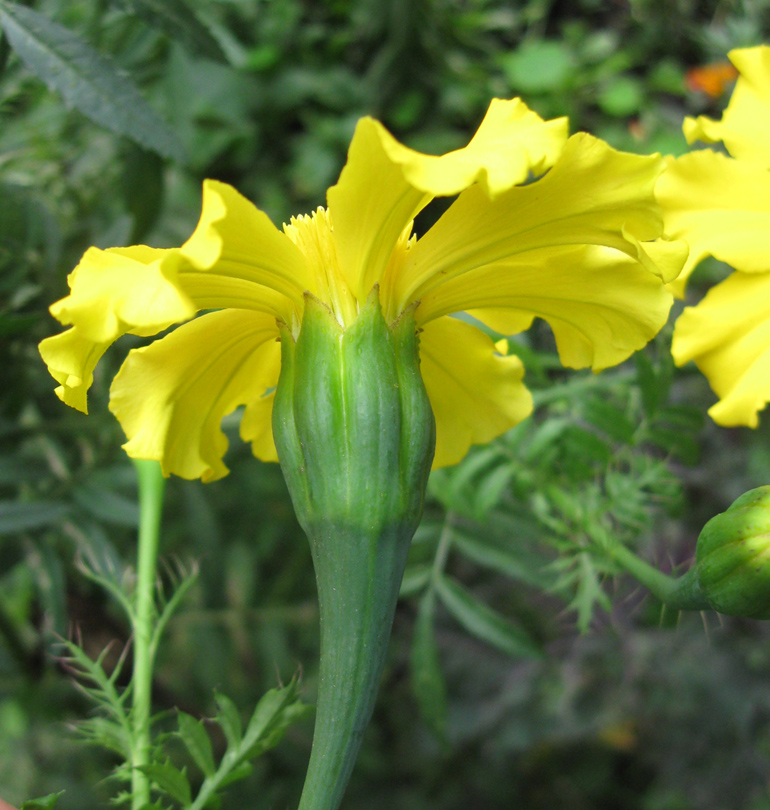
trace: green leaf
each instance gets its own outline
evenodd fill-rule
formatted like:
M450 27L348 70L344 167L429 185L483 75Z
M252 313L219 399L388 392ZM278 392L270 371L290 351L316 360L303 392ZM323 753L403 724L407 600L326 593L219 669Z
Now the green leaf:
M219 789L223 788L237 781L241 780L250 776L254 769L250 763L245 761L241 763L231 771L219 783Z
M182 148L174 132L151 108L132 82L118 72L110 61L98 53L68 29L53 22L32 9L4 1L0 6L0 23L12 47L30 70L45 82L51 90L60 94L65 101L95 122L131 139L144 147L181 162L185 160Z
M94 516L108 523L131 528L137 528L139 519L139 510L135 501L119 493L98 484L90 482L86 482L73 489L73 497L77 504Z
M526 41L513 52L502 59L502 67L515 91L523 93L540 93L557 91L568 87L574 74L575 61L573 55L565 44L558 41L533 39Z
M179 734L195 763L207 777L213 776L216 770L211 742L209 736L202 723L190 715L178 710L178 720Z
M478 564L514 579L536 587L544 587L548 584L548 580L541 571L537 560L538 568L534 570L532 566L533 560L532 554L525 548L518 550L514 548L508 549L486 541L484 537L456 528L453 538L453 547L464 555Z
M415 627L410 659L411 685L421 713L428 724L440 737L444 738L446 731L447 707L446 686L439 660L434 630L434 593L430 590L421 600Z
M46 796L38 799L28 800L22 803L20 810L51 810L56 806L58 799L65 791L59 791L59 792L52 794Z
M597 98L597 104L607 114L616 117L626 117L638 113L645 101L644 87L642 82L639 78L629 75L620 75L612 78L600 91Z
M540 648L528 634L481 601L456 581L444 575L440 575L436 582L436 592L444 605L458 622L473 636L512 656L520 657L541 658L543 654Z
M593 396L586 399L582 409L582 415L590 424L600 430L612 440L624 444L631 444L633 441L635 429L631 421L617 404L609 401L603 397Z
M646 352L638 352L633 356L636 365L637 381L641 391L643 408L647 416L652 417L668 398L671 385L673 369L673 361L670 356L662 353L658 363L654 364Z
M226 56L218 42L186 3L181 0L111 0L112 4L118 6L128 13L138 16L150 25L162 30L189 50L199 56L222 62L227 62Z
M179 770L168 761L161 763L152 763L139 769L157 784L158 788L185 807L190 806L192 799L190 785L185 770Z
M215 696L216 703L219 710L216 719L223 731L230 747L235 748L239 745L242 739L242 726L239 712L233 701L228 696L216 691Z
M8 502L0 502L0 536L9 535L59 524L64 517L69 513L70 508L67 504L55 501L42 501L22 503Z
M261 755L278 744L291 724L314 710L311 707L298 702L296 681L292 681L288 686L270 690L261 698L247 727L242 744L243 758L254 758Z

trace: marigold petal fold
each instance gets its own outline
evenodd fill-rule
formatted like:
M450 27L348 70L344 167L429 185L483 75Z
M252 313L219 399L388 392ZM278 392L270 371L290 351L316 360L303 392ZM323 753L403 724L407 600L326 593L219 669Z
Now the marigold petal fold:
M172 473L187 479L199 478L209 481L223 477L228 471L222 460L229 442L220 428L222 418L240 406L258 402L277 382L280 364L280 348L276 340L278 332L274 318L262 313L238 310L225 310L204 315L182 326L149 346L131 352L112 384L110 408L120 422L128 439L124 448L130 457L159 460L165 475Z
M693 359L721 400L708 411L714 421L723 426L745 425L756 428L758 421L758 413L770 400L770 272L751 274L736 272L713 288L696 307L687 307L676 322L672 345L672 353L678 366Z
M62 324L76 326L83 336L100 343L112 341L127 333L145 336L155 334L173 324L186 320L195 314L196 307L178 285L178 272L184 262L177 249L165 250L137 246L132 248L115 248L104 250L89 248L68 278L71 294L50 306L51 312Z
M279 315L289 323L295 311L301 311L304 290L315 291L315 281L301 252L283 232L276 228L267 216L232 187L219 181L205 180L203 186L202 215L194 232L179 251L197 270L206 271L212 270L220 276L231 277L254 285L254 295L258 298L261 290L266 288L285 297ZM269 303L274 307L277 299L273 296Z
M656 298L655 321L663 303L671 298L663 292L661 278L670 279L684 262L686 247L679 242L649 242L662 234L662 217L652 189L664 164L659 157L642 157L619 152L587 134L571 137L560 159L545 177L527 186L515 188L490 201L477 186L466 190L423 238L409 250L398 282L397 300L400 306L410 300L421 300L416 316L420 324L445 314L471 308L519 307L515 299L519 273L526 284L522 296L549 296L551 265L567 307L575 307L595 294L594 287L581 292L578 288L592 273L591 264L596 261L598 275L607 280L617 272L617 283L608 294L613 307L620 305L623 283L630 278ZM566 264L572 256L579 263L570 282ZM635 320L637 311L630 291L626 300ZM595 246L596 250L584 250L584 246Z
M695 266L709 254L744 272L762 272L767 269L770 252L770 172L757 169L756 165L736 160L704 148L670 161L656 188L656 194L663 209L666 233L673 238L686 240L690 247L690 253L682 273L670 286L677 296L682 296L688 278Z
M269 462L277 462L279 459L272 432L272 415L275 392L274 389L259 398L248 403L245 408L240 427L240 435L243 440L251 443L253 454L262 461ZM276 382L278 377L276 372Z
M195 314L196 306L179 284L179 271L185 263L177 250L164 250L138 246L130 248L115 248L104 250L89 248L68 278L70 294L52 305L49 310L61 323L73 326L70 330L43 341L39 349L53 377L62 385L55 392L65 403L87 413L87 392L93 381L93 372L98 361L113 342L126 333L144 336L153 335L176 323L187 320Z
M599 246L570 246L529 255L524 259L497 263L460 277L435 292L446 301L442 309L452 309L465 300L469 313L502 334L512 335L527 328L533 317L545 319L553 330L562 364L572 368L590 367L596 371L618 364L645 345L666 323L673 298L659 279L634 259L619 251ZM434 301L429 297L423 303L431 307Z
M434 197L455 195L477 182L490 199L525 181L530 174L541 175L555 163L563 148L568 136L568 118L560 118L546 121L527 107L520 98L510 100L493 99L479 128L467 146L441 156L425 155L402 145L382 127L379 132L385 152L391 161L400 166L408 184Z
M701 115L697 119L686 118L683 129L688 142L699 140L709 143L722 141L733 157L759 164L770 169L770 142L766 134L770 131L770 46L732 50L728 55L740 74L729 103L719 122Z
M56 395L66 404L87 414L87 393L93 381L93 372L99 360L110 345L111 341L97 343L84 336L77 327L72 327L64 332L43 340L39 345L39 351L51 374L60 385L55 390Z
M472 444L490 441L527 417L532 412L532 397L522 382L524 371L521 361L516 356L504 357L496 353L494 341L477 328L454 318L446 317L428 323L420 333L421 371L436 422L436 449L433 468L454 464L463 458Z

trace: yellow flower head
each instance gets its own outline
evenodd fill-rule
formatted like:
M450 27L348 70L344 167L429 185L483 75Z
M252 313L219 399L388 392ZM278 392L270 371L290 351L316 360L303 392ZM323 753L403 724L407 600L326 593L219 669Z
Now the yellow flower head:
M228 473L222 459L228 444L219 424L225 415L245 405L240 431L259 459L276 460L271 424L273 394L280 370L279 326L284 324L296 339L301 329L306 292L325 303L343 328L351 325L376 285L385 321L393 324L406 309L416 307L422 374L436 422L437 442L434 467L458 462L472 444L490 440L525 418L533 407L518 357L502 355L484 331L451 315L465 310L502 334L520 333L538 316L550 322L563 364L597 370L619 363L642 346L665 324L672 298L663 285L678 274L687 252L682 243L661 240L662 216L652 193L663 159L621 153L585 133L567 138L567 119L544 121L518 100L493 100L477 133L466 147L441 156L424 155L402 145L371 117L359 120L339 182L328 191L326 209L294 218L281 230L228 184L204 182L202 213L193 235L178 249L140 247L88 251L69 278L70 294L50 309L70 330L41 342L40 351L57 381L59 398L84 412L95 365L110 344L125 333L152 336L174 324L183 324L148 346L132 351L112 383L110 407L127 434L126 450L131 457L160 460L165 473L212 481ZM458 196L436 224L419 239L411 235L414 217L437 196Z
M683 295L687 278L703 257L712 256L733 266L737 271L713 288L699 305L686 308L676 323L672 351L678 366L693 359L720 399L708 412L719 425L758 425L758 413L770 399L770 136L770 46L733 50L728 56L739 72L738 82L720 122L702 117L685 120L684 131L688 141L723 142L732 157L705 148L671 161L655 189L664 209L668 235L689 242L690 254L680 277L671 285L677 295Z

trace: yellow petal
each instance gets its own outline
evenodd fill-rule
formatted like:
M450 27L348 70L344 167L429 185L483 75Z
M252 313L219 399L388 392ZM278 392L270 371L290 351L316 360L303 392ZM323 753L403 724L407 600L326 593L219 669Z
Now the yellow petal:
M328 210L333 224L339 264L348 286L358 301L363 302L374 285L381 280L395 245L415 216L431 199L430 195L411 186L405 178L401 168L388 157L383 146L384 127L371 118L361 118L358 123L348 151L347 162L336 185L327 191Z
M229 185L206 179L203 186L203 200L200 220L193 234L179 251L197 270L212 271L221 276L229 277L253 284L255 297L259 298L260 290L267 288L287 298L281 308L281 317L290 324L294 312L301 312L304 290L316 293L315 281L302 254L287 236L275 227L267 216Z
M71 294L51 306L50 311L62 324L76 326L82 336L99 343L114 341L123 334L152 335L195 314L196 307L178 285L178 273L184 262L177 250L161 250L140 246L135 248L101 250L93 247L88 249L75 269L68 278Z
M723 141L729 152L736 158L756 163L770 169L770 143L767 134L770 130L770 46L732 50L728 55L740 74L728 106L719 122L701 115L697 119L687 118L684 124L684 133L689 143L699 140L709 143Z
M532 412L532 397L522 382L524 371L521 361L516 356L506 357L495 354L495 343L477 328L453 318L445 317L427 324L420 334L421 371L436 422L436 449L433 468L459 463L472 444L490 441L524 419Z
M529 172L542 173L553 163L563 147L567 133L567 119L545 122L518 99L506 102L495 98L476 134L467 147L441 156L425 155L403 146L378 121L368 118L359 120L349 151L347 162L336 185L329 189L327 197L341 266L347 282L359 301L364 301L373 285L382 279L394 246L419 211L435 196L455 195L477 181L491 197L527 179Z
M596 371L619 363L646 344L666 323L673 298L659 279L630 257L616 250L595 246L577 246L546 250L522 258L490 265L460 277L435 291L444 304L440 309L455 310L464 303L471 314L497 331L510 335L528 328L534 316L545 319L553 329L561 361L565 366L575 368L590 366ZM435 303L430 295L422 302L432 312Z
M103 250L90 247L68 279L71 293L51 306L50 311L60 322L74 327L58 336L44 340L39 347L52 375L61 385L55 392L65 403L87 413L87 392L93 381L93 371L98 361L112 342L127 333L145 336L155 334L178 322L186 320L195 314L196 306L179 284L179 271L185 263L176 250L160 250L138 245L137 247Z
M221 419L241 405L255 403L277 383L280 364L280 348L276 340L278 332L274 318L261 313L237 310L225 310L204 315L180 327L162 339L144 348L132 351L112 384L110 408L120 422L128 438L124 448L130 457L160 460L165 475L172 473L188 479L202 477L204 481L216 480L229 472L221 460L229 443L220 428Z
M93 382L93 370L111 342L97 343L83 336L78 327L73 327L62 333L43 340L39 345L39 351L51 374L61 385L55 389L56 395L66 404L87 414L87 392Z
M686 308L676 323L671 351L678 366L693 359L721 400L708 411L716 423L727 426L744 425L757 427L758 413L770 400L770 272L751 274L736 272L714 287L697 306Z
M262 461L275 462L279 460L273 437L272 426L272 414L275 391L274 389L261 397L248 403L243 414L240 427L240 434L242 439L251 443L253 454Z
M705 256L711 255L745 272L762 272L767 268L770 251L770 172L759 169L755 164L744 162L704 149L683 156L669 162L656 187L656 193L664 212L666 233L671 237L684 240L690 245L690 254L682 273L671 286L676 295L682 296L687 279L694 268Z
M662 234L662 216L653 194L654 184L663 167L660 156L644 157L616 151L603 142L583 132L571 137L555 166L541 179L526 186L513 188L491 202L476 185L463 192L444 215L409 252L397 283L397 301L402 308L410 301L424 299L427 293L454 278L482 266L553 246L592 244L613 247L639 259L653 272L662 272L639 248L639 242L655 239ZM417 317L426 318L425 308L420 309Z
M490 199L525 181L531 172L538 176L553 165L560 154L568 137L568 118L562 118L545 121L517 98L512 100L493 99L482 123L467 147L439 156L425 155L402 145L382 127L380 131L383 146L390 160L401 166L404 176L410 185L435 197L455 195L477 182Z

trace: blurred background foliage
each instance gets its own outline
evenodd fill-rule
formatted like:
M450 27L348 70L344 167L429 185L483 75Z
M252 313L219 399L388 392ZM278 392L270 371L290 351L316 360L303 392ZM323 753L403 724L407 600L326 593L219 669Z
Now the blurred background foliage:
M30 40L19 33L20 6L0 5L6 37L0 40L0 639L0 796L11 803L63 789L63 810L106 807L110 756L78 745L69 727L91 709L58 656L57 638L78 638L92 658L110 645L115 662L128 639L125 621L109 597L79 572L79 560L100 558L130 576L137 518L135 474L120 448L121 430L107 410L108 384L133 339L112 350L97 372L87 418L62 406L36 350L37 341L58 330L46 307L66 292L66 277L88 245L179 245L196 225L203 177L228 181L280 222L324 203L325 189L336 180L357 117L371 113L413 147L438 154L466 143L493 97L521 96L543 116L570 115L572 130L587 129L620 149L681 153L684 114L720 114L731 89L729 72L710 69L733 47L757 45L767 37L770 11L762 0L529 0L172 0L41 0L27 5L89 46L138 87L149 108L123 96L91 103L70 95L61 72L45 85L30 67ZM455 467L433 474L425 519L414 542L379 702L344 806L404 810L526 809L751 810L770 808L770 635L766 623L669 614L614 569L601 550L618 538L667 571L687 567L699 528L746 489L770 482L767 423L755 431L717 429L703 414L715 399L694 369L672 369L666 331L642 355L601 376L560 370L549 330L538 327L510 343L524 360L537 405L532 418ZM162 554L200 564L200 578L167 630L154 686L156 707L212 716L215 688L232 697L245 717L264 691L301 670L305 698L312 703L318 662L317 612L310 553L294 519L278 465L262 465L238 439L236 417L228 418L230 476L215 484L169 481ZM312 736L312 721L292 726L284 742L227 796L222 808L295 806ZM687 294L694 301L725 269L713 261L700 268Z

